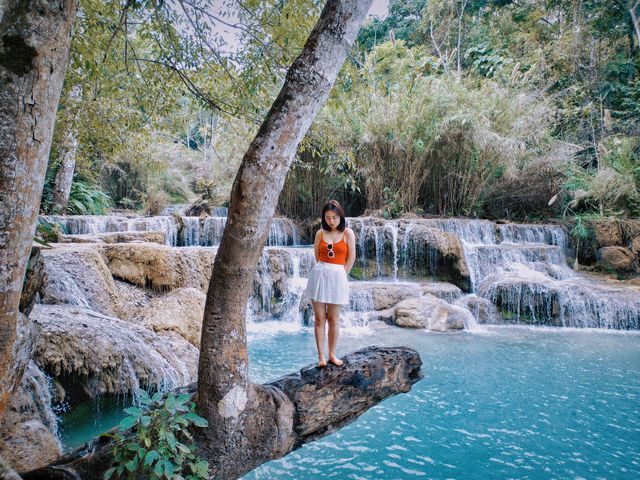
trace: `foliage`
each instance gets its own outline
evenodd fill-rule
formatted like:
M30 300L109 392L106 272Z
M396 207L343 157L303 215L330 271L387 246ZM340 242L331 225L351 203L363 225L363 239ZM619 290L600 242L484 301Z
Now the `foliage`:
M565 186L566 196L566 210L576 213L597 213L601 215L616 216L635 216L640 215L640 137L634 137L622 138L614 137L609 139L606 145L600 144L597 168L584 167L574 163L571 167Z
M42 218L39 218L36 227L36 231L34 240L41 244L48 246L48 242L57 242L59 234L61 233L59 224L50 222Z
M428 212L452 215L482 215L486 199L502 179L517 177L528 164L541 158L552 156L559 146L550 135L551 109L544 99L533 93L519 93L488 79L457 79L445 74L432 63L433 57L422 47L407 48L400 40L395 46L388 42L373 49L359 75L353 75L350 90L334 90L334 97L322 114L319 128L331 141L334 168L346 159L354 159L357 171L362 173L360 189L366 192L368 209L385 209L390 216L420 209Z
M170 392L166 397L159 392L150 397L144 390L137 390L140 407L130 407L125 410L129 415L120 422L119 427L122 433L114 435L115 444L113 450L114 461L111 468L105 472L103 479L116 478L137 479L135 478L189 480L208 479L209 468L207 462L198 458L190 427L207 427L207 420L195 414L195 405L188 394L176 395ZM133 434L127 433L132 428Z
M66 213L74 215L105 215L106 209L112 206L111 198L100 189L83 181L77 180L72 183Z

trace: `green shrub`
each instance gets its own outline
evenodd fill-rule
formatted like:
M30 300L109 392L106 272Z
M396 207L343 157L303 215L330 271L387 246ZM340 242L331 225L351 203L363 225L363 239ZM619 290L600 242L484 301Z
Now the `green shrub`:
M69 200L67 206L66 213L73 215L102 215L106 213L106 209L112 206L112 202L110 197L96 186L80 181L75 181L72 183Z
M166 397L161 393L157 393L150 397L144 390L138 390L140 407L130 407L125 410L129 415L120 422L119 428L122 434L114 434L115 445L113 449L114 460L110 469L105 472L103 480L112 478L127 479L143 478L147 479L192 480L209 479L209 464L195 455L196 448L189 428L193 426L203 428L208 425L207 420L195 414L195 404L190 401L190 395L186 394L176 395L170 392ZM134 434L128 433L131 428Z

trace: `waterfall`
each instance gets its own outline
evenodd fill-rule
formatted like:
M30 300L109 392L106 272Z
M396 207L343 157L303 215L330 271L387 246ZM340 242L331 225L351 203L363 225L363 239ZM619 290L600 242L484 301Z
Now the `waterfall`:
M71 216L57 216L41 216L40 218L45 221L50 223L57 224L65 234L74 235L80 235L106 233L139 231L137 232L155 231L164 232L167 245L176 246L178 241L177 235L178 227L175 219L170 216L142 217L131 217L104 215L104 216L85 215Z
M207 217L182 217L184 227L180 240L180 246L216 246L220 245L226 224L227 220L227 216L211 216ZM297 245L299 242L299 236L297 228L292 221L284 218L274 218L270 227L269 236L267 242L267 246L278 246Z
M420 223L442 231L456 235L464 242L470 244L496 244L495 233L495 228L493 223L487 220L459 219L453 218L451 219L424 219Z

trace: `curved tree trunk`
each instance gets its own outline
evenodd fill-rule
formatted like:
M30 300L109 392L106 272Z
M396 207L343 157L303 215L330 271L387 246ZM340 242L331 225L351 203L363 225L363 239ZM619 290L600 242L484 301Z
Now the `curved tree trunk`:
M263 248L286 175L301 140L324 103L371 4L371 0L328 0L301 54L291 66L282 89L244 157L233 185L227 224L216 258L208 291L202 332L197 401L200 413L208 419L210 426L201 438L201 445L211 463L213 473L223 478L232 478L244 471L243 467L251 457L254 466L282 455L291 450L287 435L279 435L279 420L284 415L280 408L284 405L276 390L256 386L249 381L245 322L247 301L252 280Z
M3 6L0 10L0 109L0 417L7 404L10 393L22 374L24 366L17 365L12 361L16 332L16 325L22 285L34 233L51 141L56 111L68 61L72 27L78 0L3 0Z

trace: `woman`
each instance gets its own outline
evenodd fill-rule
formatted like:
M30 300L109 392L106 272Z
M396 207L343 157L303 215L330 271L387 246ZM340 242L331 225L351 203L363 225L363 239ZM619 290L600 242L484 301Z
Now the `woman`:
M328 323L328 361L336 366L340 366L344 363L335 355L339 332L339 326L340 306L349 304L348 280L347 275L350 271L355 261L355 234L350 228L345 228L345 218L343 209L337 201L331 200L323 207L321 216L322 222L322 228L315 234L314 249L316 263L310 273L306 290L305 297L312 301L315 318L315 336L318 353L318 366L323 367L327 365L324 353L325 323Z

